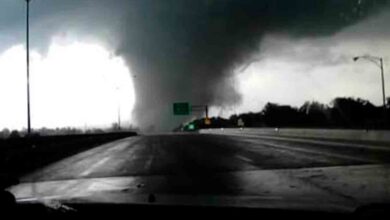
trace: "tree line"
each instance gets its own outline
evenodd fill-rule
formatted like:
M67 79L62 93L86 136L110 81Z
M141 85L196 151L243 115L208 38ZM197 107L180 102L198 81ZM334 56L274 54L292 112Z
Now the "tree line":
M211 124L205 124L205 118L201 118L191 121L190 123L184 124L174 130L188 130L189 124L196 129L208 128L235 127L285 127L308 128L339 128L362 129L385 129L390 128L390 98L387 98L387 103L385 107L373 105L370 101L359 98L345 97L337 97L328 104L323 104L316 101L306 101L301 107L294 107L287 105L282 105L275 103L267 103L261 111L237 114L231 115L229 118L215 117L210 118Z
M110 127L104 128L85 128L85 129L74 127L67 127L47 128L45 127L33 129L33 136L44 136L65 135L88 134L98 134L114 132L129 131L138 131L138 128L132 125L124 127L125 126L119 126L118 123L113 123ZM23 137L27 135L27 129L24 128L20 130L11 130L7 128L3 128L0 132L0 139L4 139L11 138L11 139Z

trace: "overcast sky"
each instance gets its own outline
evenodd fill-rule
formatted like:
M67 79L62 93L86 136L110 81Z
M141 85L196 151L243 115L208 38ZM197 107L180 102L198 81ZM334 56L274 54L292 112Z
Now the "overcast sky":
M360 60L354 64L352 56L369 54L385 58L386 88L390 93L390 82L387 69L390 57L389 28L390 12L388 0L365 0L293 1L275 0L253 1L228 0L224 1L210 0L195 1L183 0L142 0L138 1L116 0L31 0L31 41L32 55L31 74L33 127L79 126L108 126L118 120L118 111L123 123L137 124L143 128L168 129L192 117L173 117L171 103L180 101L213 106L211 114L226 116L232 113L246 111L259 111L267 101L298 106L308 99L328 103L336 96L350 96L368 99L377 105L381 104L381 94L379 69L371 63ZM0 7L0 98L2 107L0 111L0 127L20 128L26 125L24 40L25 32L25 1L1 0Z

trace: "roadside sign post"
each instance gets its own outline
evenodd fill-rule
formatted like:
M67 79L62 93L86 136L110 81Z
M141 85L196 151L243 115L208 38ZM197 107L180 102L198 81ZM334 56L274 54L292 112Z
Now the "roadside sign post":
M206 120L204 121L205 125L211 125L211 121L208 117L204 119Z
M191 108L193 111L204 111L205 113L205 118L209 118L208 115L208 105L192 105Z
M189 115L194 111L204 111L205 113L205 117L204 124L207 125L211 125L211 121L209 117L208 116L208 105L191 105L187 102L176 102L178 103L173 103L173 114L176 116L182 116ZM194 124L190 124L188 127L189 130L193 130L195 129L195 125Z
M239 118L237 122L238 127L242 127L241 128L245 126L244 122L242 118Z

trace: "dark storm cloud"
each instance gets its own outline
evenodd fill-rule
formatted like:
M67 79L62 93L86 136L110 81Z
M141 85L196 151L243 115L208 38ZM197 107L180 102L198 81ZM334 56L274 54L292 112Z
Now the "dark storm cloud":
M188 101L194 104L202 104L228 106L240 102L241 98L235 89L230 78L235 69L244 66L253 59L253 55L259 52L260 44L263 36L268 33L275 33L293 38L327 36L335 33L343 28L360 21L384 7L388 0L265 0L193 0L144 0L134 1L122 0L108 1L104 0L66 1L55 0L51 1L33 0L32 10L33 28L32 38L35 44L43 48L54 34L69 34L78 39L89 38L98 39L115 50L117 54L124 56L135 76L136 95L135 120L144 128L150 126L164 129L171 128L184 119L172 116L171 104L176 101ZM20 32L18 36L22 39L23 28ZM20 26L24 22L18 21L16 26Z

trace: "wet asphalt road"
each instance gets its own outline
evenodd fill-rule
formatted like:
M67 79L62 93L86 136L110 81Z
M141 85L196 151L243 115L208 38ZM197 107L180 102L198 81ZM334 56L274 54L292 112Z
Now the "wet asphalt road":
M203 179L211 174L241 171L263 170L293 168L324 167L345 165L382 164L390 162L390 147L374 145L364 145L345 141L339 142L310 139L264 136L253 137L203 134L164 134L133 137L120 140L97 147L57 162L22 178L22 182L75 179L80 178L87 178L133 176L148 176L163 175L189 177L196 179Z
M65 202L77 201L83 203L95 202L112 203L148 203L150 195L155 195L159 204L184 205L206 205L274 208L308 210L341 211L352 212L358 207L370 204L390 203L390 147L383 144L342 141L338 142L316 138L283 137L274 135L221 134L174 133L131 137L103 145L64 159L34 172L22 178L21 183L9 189L19 201L33 201L47 199L58 199Z

